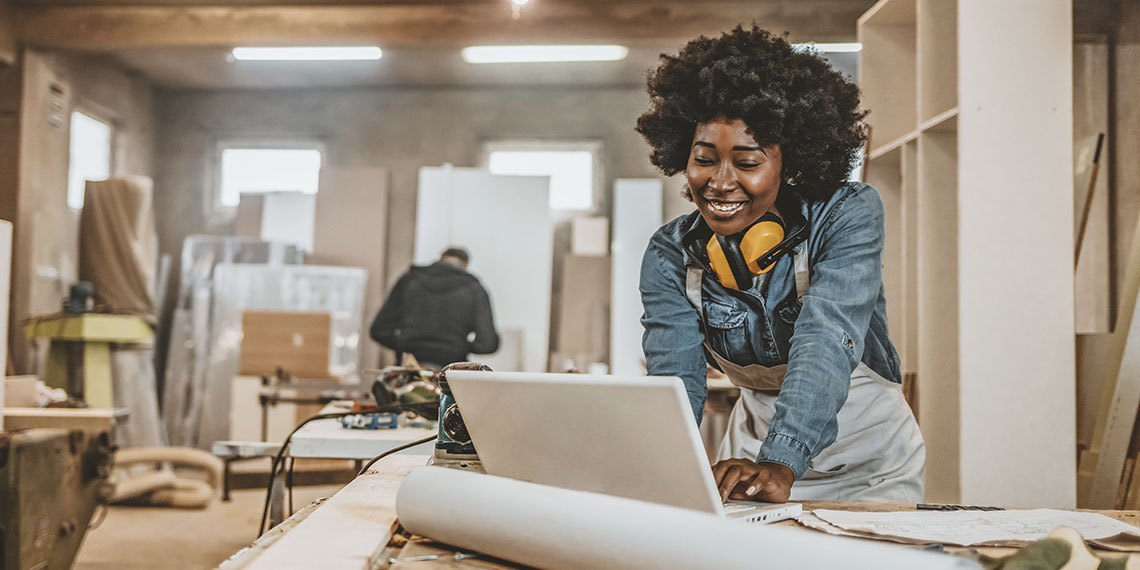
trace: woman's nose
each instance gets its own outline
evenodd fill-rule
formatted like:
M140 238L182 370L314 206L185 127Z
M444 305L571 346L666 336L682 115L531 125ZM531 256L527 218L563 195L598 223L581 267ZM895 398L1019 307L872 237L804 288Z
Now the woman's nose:
M708 185L712 190L722 192L730 191L736 187L736 182L735 171L728 165L722 163L717 167L709 181Z

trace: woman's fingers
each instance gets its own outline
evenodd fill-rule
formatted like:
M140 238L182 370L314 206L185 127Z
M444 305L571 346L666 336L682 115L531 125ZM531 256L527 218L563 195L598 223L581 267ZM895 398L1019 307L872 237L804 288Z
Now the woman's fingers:
M719 491L722 502L726 501L728 497L736 486L740 481L743 475L741 467L737 465L733 465L726 471L725 476L718 486Z
M713 474L714 482L719 486L721 480L722 480L725 473L732 464L731 460L727 460L725 461L720 461L713 466Z
M772 478L770 470L759 468L759 471L755 473L748 482L748 486L745 492L747 496L752 497L762 491L770 492L774 489L770 489Z

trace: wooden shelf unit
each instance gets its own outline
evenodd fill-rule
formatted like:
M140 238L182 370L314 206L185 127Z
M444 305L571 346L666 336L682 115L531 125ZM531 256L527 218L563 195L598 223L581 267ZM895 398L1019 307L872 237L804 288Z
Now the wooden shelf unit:
M902 372L917 377L917 412L927 445L927 501L978 504L1075 506L1075 466L1069 461L1074 435L1063 395L1073 393L1071 321L1046 311L1072 314L1072 284L1044 277L1046 263L1054 275L1067 275L1060 255L1048 260L1045 242L1059 252L1071 241L1054 229L1071 219L1071 168L1044 161L1043 156L1065 156L1072 120L1055 114L1071 106L1072 84L1055 72L1071 65L1071 6L989 2L985 0L880 0L858 20L860 84L873 138L867 161L867 182L879 189L884 203L886 233L883 258L883 276L891 335L902 360ZM1037 432L1026 432L1016 416L1023 413ZM1048 354L1052 368L1041 374L1040 354ZM986 51L999 35L1008 47ZM1040 457L1045 448L1058 459L1052 465ZM1034 407L1034 397L1044 398L1047 405ZM1040 415L1052 416L1054 424L1046 426ZM1009 416L995 413L1007 404ZM1008 205L1020 201L1021 210Z

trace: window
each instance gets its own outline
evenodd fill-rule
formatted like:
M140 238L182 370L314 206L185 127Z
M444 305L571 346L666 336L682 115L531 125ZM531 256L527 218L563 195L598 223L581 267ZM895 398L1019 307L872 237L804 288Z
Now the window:
M306 146L268 146L227 144L221 147L220 158L220 179L218 197L218 205L225 209L237 207L241 193L297 192L314 195L317 191L323 151L314 145Z
M70 208L79 209L83 207L86 180L103 180L109 177L111 165L111 142L112 134L110 125L84 113L76 111L72 113L70 127L68 187L67 201Z
M596 160L601 144L593 142L561 142L529 141L512 142L489 142L486 148L488 168L492 174L513 175L534 175L550 177L550 208L560 210L589 210L595 207L595 190L600 180Z

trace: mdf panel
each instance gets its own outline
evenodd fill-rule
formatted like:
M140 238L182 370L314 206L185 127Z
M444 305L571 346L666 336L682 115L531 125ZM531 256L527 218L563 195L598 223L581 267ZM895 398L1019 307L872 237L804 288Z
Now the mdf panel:
M1074 147L1073 164L1075 172L1073 185L1074 203L1074 229L1078 230L1088 198L1098 134L1105 133L1110 137L1116 134L1109 128L1109 46L1107 41L1075 42L1073 48L1073 141ZM1077 334L1106 333L1111 331L1112 288L1110 250L1111 229L1109 224L1110 204L1109 182L1113 163L1112 144L1103 144L1100 157L1100 167L1092 197L1086 229L1076 269L1076 330Z
M521 370L539 372L546 370L548 360L553 253L553 226L549 206L549 178L529 176L495 176L484 170L445 167L421 169L416 225L415 259L420 265L435 262L443 250L451 246L465 247L470 254L469 270L481 280L490 296L496 326L504 341L500 352L516 350L514 339L522 341ZM491 363L494 369L508 370L517 364L507 363L507 368ZM479 361L496 362L492 357L471 356Z
M1072 8L1070 2L959 0L959 27L965 38L1002 38L1002 49L995 50L988 41L963 41L958 44L959 86L959 254L961 449L961 501L967 504L1075 507L1075 387L1073 265L1068 254L1073 244L1072 155Z
M610 350L611 372L616 375L640 375L645 373L645 361L641 343L643 332L640 320L643 313L639 288L641 262L651 237L663 223L661 218L663 205L662 182L654 179L617 179L614 184L612 241L611 245L612 271L611 346Z
M867 121L872 128L872 148L879 148L913 131L917 125L916 102L916 55L915 0L882 0L861 18L858 37L863 46L859 68L863 107L870 111ZM863 53L874 53L879 62L874 65L866 65Z
M960 450L961 408L959 388L959 273L957 138L953 133L925 133L917 140L917 324L917 361L920 427L927 445L926 500L937 502L957 502L960 494Z
M388 171L381 168L355 167L324 167L321 172L316 202L312 260L315 264L363 267L368 273L365 291L361 341L360 346L361 370L377 368L380 364L380 346L368 336L371 322L378 312L385 298L387 247L387 224L389 209Z
M8 316L9 290L11 278L12 224L5 221L0 221L0 315ZM0 371L6 370L8 352L7 348L8 334L8 326L0 326ZM4 408L6 380L0 378L0 409ZM3 431L3 417L0 413L0 431Z
M917 63L918 117L920 123L925 122L956 107L958 103L957 78L957 0L916 0L918 59Z
M903 326L906 318L905 289L905 279L906 269L904 255L904 201L901 156L901 147L869 161L866 173L867 178L866 182L877 189L882 200L884 211L884 244L882 256L882 279L885 291L887 316L891 338L900 354L904 353L907 342Z
M918 146L917 141L910 141L902 147L903 156L901 162L903 234L904 298L904 320L900 323L890 323L891 330L901 330L901 334L892 334L892 338L903 338L903 346L895 348L899 351L904 377L908 374L918 374L918 341L919 327L918 312L919 254L920 250L919 235L919 211L920 213ZM915 378L917 383L921 387L922 380L920 375Z

